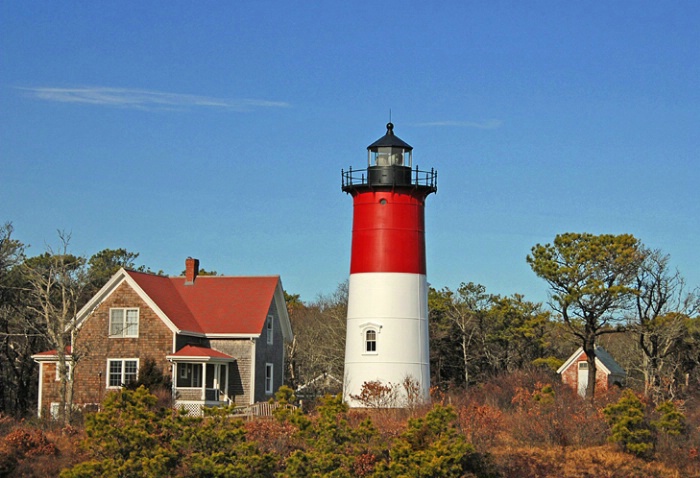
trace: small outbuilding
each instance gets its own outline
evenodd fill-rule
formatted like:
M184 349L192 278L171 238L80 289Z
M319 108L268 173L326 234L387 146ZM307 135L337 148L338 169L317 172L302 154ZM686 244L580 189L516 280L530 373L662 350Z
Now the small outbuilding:
M566 361L556 372L561 375L563 382L576 390L580 396L585 397L588 383L588 367L587 356L580 346ZM622 386L625 382L626 376L626 372L613 358L606 350L597 345L595 349L596 357L596 390L606 390L612 385Z

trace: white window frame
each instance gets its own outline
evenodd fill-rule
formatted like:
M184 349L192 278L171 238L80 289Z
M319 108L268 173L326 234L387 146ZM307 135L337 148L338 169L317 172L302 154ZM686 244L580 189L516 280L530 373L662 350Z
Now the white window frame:
M378 334L376 330L372 328L364 330L364 352L367 354L377 354L377 338ZM373 334L372 340L369 337L370 333ZM370 350L370 344L373 344L372 350Z
M140 359L136 358L111 358L107 360L106 388L111 389L117 389L122 388L122 384L126 384L125 376L127 375L125 371L127 362L136 362L136 376L133 380L138 380L138 376L140 368ZM111 385L111 364L114 362L120 362L121 366L120 375L121 373L120 381L119 385Z
M265 363L265 393L269 395L273 393L274 385L274 364L270 363Z
M51 402L50 405L49 412L52 419L56 420L59 418L60 410L60 402Z
M379 351L379 338L383 326L380 324L372 322L367 322L360 326L362 341L361 339L362 347L362 355L378 355ZM367 333L371 331L375 333L374 338L374 350L372 351L368 350L368 346Z
M274 341L273 335L274 329L274 319L273 315L269 315L268 314L266 323L267 339L267 343L268 345L272 345Z
M110 308L109 317L109 323L108 336L111 338L137 338L139 334L140 312L139 308L133 307L124 307L122 308ZM119 332L114 332L114 312L122 310L121 326ZM129 313L134 311L136 312L135 328L133 323L129 323L127 319L129 319ZM130 329L135 329L135 332L129 333Z
M72 379L72 362L66 360L65 364L67 369L66 371L67 375L67 381L71 381ZM56 376L55 380L60 382L59 364L60 366L59 362L56 362Z

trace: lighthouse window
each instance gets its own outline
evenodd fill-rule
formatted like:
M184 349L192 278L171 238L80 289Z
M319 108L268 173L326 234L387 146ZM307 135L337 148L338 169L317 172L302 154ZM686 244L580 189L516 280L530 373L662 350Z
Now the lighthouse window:
M365 352L376 352L377 350L376 331L372 330L368 330L365 334Z
M379 202L381 205L385 205L387 204L387 200L383 198L382 199L381 198Z

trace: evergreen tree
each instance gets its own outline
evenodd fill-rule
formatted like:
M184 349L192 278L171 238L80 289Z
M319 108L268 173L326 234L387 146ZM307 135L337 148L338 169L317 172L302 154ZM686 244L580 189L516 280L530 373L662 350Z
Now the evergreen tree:
M644 406L635 393L628 389L623 392L622 396L618 402L607 406L603 411L611 430L610 441L619 444L622 449L634 455L647 459L653 455L655 444L655 439L652 426L645 417Z

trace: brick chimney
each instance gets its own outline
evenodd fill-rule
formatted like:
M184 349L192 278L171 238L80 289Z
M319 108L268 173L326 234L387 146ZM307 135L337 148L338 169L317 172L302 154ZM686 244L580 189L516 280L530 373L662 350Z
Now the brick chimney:
M186 267L185 272L185 285L193 285L196 278L199 272L199 260L191 257L188 257L185 262Z

